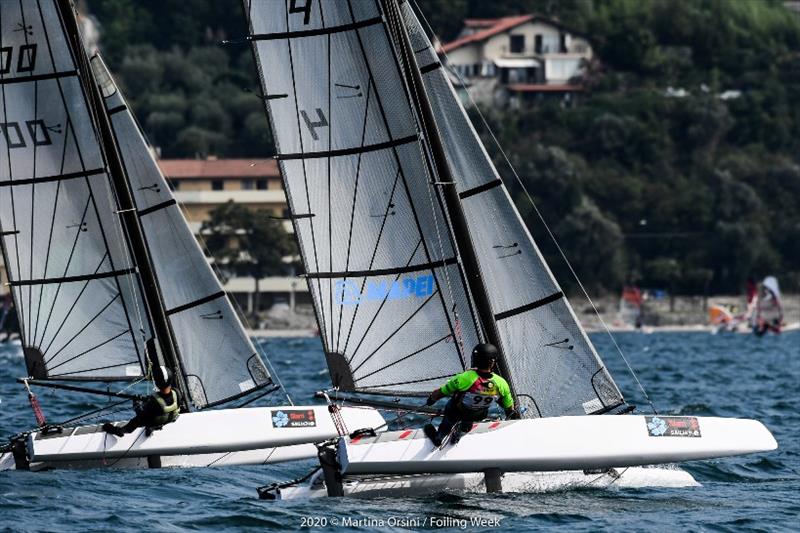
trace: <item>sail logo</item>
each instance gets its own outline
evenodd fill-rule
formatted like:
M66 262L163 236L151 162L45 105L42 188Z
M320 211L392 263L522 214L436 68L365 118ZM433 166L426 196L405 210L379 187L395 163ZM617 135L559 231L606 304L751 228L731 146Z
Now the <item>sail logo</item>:
M335 285L335 303L342 306L357 305L361 303L372 301L383 301L402 300L412 298L423 298L433 294L435 286L434 275L421 275L421 276L398 279L393 282L387 281L369 281L363 287L357 282L350 280L337 281Z
M285 409L287 410L271 411L271 417L273 428L287 428L310 427L316 427L315 415L313 409L305 410L295 410Z

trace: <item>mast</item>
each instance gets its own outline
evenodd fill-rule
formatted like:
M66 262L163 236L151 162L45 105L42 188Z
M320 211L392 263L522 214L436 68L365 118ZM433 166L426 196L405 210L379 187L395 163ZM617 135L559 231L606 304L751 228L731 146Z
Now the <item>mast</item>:
M441 184L446 209L452 225L452 233L459 252L468 286L474 301L478 317L487 342L496 346L502 355L498 363L498 371L508 381L514 395L516 394L502 348L502 344L472 241L470 237L467 223L457 191L456 184L447 161L445 151L434 117L410 40L399 11L398 0L381 0L381 5L386 17L387 26L394 37L409 86L409 96L419 113L420 126L428 142L436 173L436 178Z
M148 312L151 319L157 342L168 368L172 371L174 384L181 392L181 409L189 410L187 390L183 372L158 284L139 219L138 214L120 156L114 141L109 119L104 110L103 102L86 56L78 27L72 0L58 0L58 4L74 56L86 88L89 92L88 104L96 117L100 135L100 142L103 147L116 194L120 217L127 234L135 263L139 271ZM159 367L158 359L153 350L147 349L147 356L153 367Z

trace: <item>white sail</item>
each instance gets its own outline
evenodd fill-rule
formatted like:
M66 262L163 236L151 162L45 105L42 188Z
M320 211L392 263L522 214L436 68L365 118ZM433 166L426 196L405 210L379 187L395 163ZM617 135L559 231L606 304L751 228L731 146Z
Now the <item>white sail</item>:
M128 105L101 58L98 54L92 58L92 67L109 115L116 144L126 172L166 310L177 344L179 356L191 399L196 408L202 408L237 397L272 383L264 363L245 331L238 316L191 231L167 183L151 153L147 143Z
M622 396L575 316L574 312L540 253L461 104L437 56L409 4L405 1L402 5L404 22L408 30L452 174L455 180L472 241L497 325L507 368L522 406L527 408L526 416L553 416L601 412L622 404Z
M28 375L41 379L131 380L143 375L144 341L150 331L139 312L141 300L134 266L129 257L118 216L107 169L75 63L56 4L49 0L17 2L2 0L0 8L0 228L4 258L20 322Z
M244 2L274 135L287 195L334 384L345 390L422 394L465 367L465 354L478 339L477 327L469 305L460 267L444 222L444 212L428 174L417 126L378 6L376 1L287 2L283 0L255 0Z

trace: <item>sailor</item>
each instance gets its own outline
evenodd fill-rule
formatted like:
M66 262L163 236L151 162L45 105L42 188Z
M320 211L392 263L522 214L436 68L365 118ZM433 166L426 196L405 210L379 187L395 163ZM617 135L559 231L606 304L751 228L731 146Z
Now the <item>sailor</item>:
M172 373L167 368L161 367L161 375L155 379L158 390L141 402L135 404L136 416L121 428L109 423L103 424L102 429L107 433L121 437L141 427L147 428L148 433L165 425L174 422L180 414L180 397L177 390L172 387L173 381Z
M520 419L520 414L514 407L514 401L507 380L492 372L499 354L497 348L491 344L478 344L472 351L472 368L451 378L442 387L435 390L428 396L427 405L432 405L445 396L451 397L445 407L443 419L438 429L428 423L424 428L425 435L438 447L452 431L449 442L456 445L463 434L470 431L474 423L487 417L492 402L496 401L504 408L507 419Z

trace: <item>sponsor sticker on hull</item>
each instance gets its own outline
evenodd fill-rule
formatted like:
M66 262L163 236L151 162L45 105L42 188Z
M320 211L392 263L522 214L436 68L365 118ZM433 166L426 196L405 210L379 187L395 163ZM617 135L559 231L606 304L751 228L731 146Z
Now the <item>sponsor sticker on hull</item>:
M695 417L671 416L645 416L646 424L649 436L654 437L701 437L701 433L698 419Z
M281 409L281 410L271 410L271 419L273 427L278 428L291 428L316 427L316 422L314 410L310 409Z

